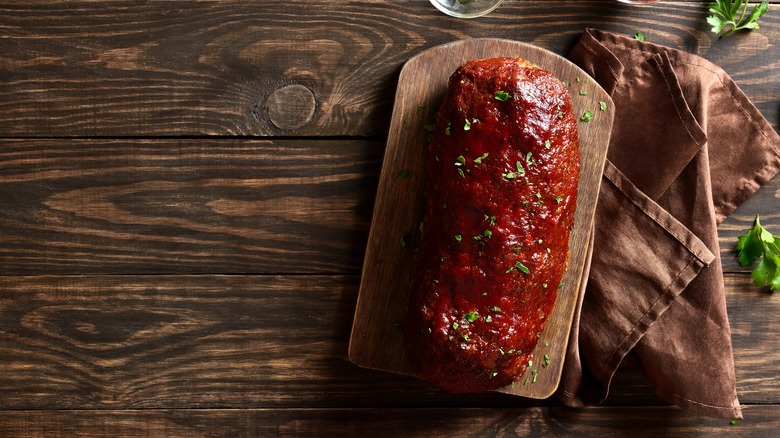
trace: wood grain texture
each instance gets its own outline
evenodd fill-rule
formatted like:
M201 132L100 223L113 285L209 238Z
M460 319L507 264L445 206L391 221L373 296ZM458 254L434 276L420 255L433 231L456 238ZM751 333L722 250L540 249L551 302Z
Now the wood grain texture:
M158 275L112 276L60 276L0 277L0 389L0 409L133 409L347 407L511 407L557 405L555 398L543 401L495 393L454 396L411 377L359 368L347 361L347 351L352 317L356 303L359 277L303 275L285 276ZM780 369L780 340L774 334L780 331L780 295L758 291L744 274L727 276L729 314L732 327L739 397L744 405L771 403L780 398L780 385L773 370ZM618 371L607 405L666 404L649 390L635 362L629 361Z
M616 375L606 407L581 410L562 409L555 399L535 400L495 393L454 397L411 377L362 369L348 362L347 349L370 218L400 68L408 58L432 46L472 37L510 38L566 55L586 26L632 35L641 29L650 41L696 53L725 68L776 129L780 128L780 0L774 0L759 30L717 39L704 21L708 0L662 1L650 7L632 7L612 1L538 0L508 1L484 19L462 21L439 14L426 0L286 1L197 0L137 2L127 0L22 2L0 1L0 437L141 436L594 436L598 437L708 435L773 436L780 428L779 342L780 296L752 287L746 269L737 267L729 247L759 212L764 225L780 236L780 178L776 178L719 227L739 392L747 419L737 428L669 407L646 386L638 363L629 356Z
M726 421L692 416L672 407L616 407L582 410L542 407L515 409L450 408L444 409L275 409L216 410L90 411L13 411L0 413L0 435L9 438L63 438L77 435L85 438L110 436L121 437L156 436L239 437L333 437L456 437L566 437L623 438L629 434L633 437L683 436L770 437L780 428L780 405L749 406L745 411L745 421L732 427Z
M425 174L426 131L424 127L441 104L451 74L468 60L496 57L516 57L523 58L549 71L562 81L573 84L570 89L573 113L577 119L588 110L595 114L590 122L578 122L581 163L575 220L570 243L570 259L555 306L548 318L533 356L539 365L543 356L552 357L552 362L544 367L529 367L524 376L518 376L519 385L503 388L504 392L535 398L548 398L557 388L583 271L614 115L614 106L607 93L593 81L588 81L586 73L566 59L540 48L519 42L499 39L469 39L432 48L410 59L401 71L365 258L360 291L350 345L350 359L357 364L368 368L412 374L405 352L402 333L396 326L404 319L408 277L412 267L411 253L422 217ZM409 237L409 245L399 245L404 235ZM599 110L599 102L605 102L606 110ZM588 95L577 94L584 90Z
M115 273L249 273L316 272L357 273L361 270L383 154L384 141L355 139L326 140L113 139L0 139L0 253L0 275ZM755 214L760 214L765 227L780 236L780 177L774 178L719 227L722 263L726 272L749 272L738 266L732 249L737 237L750 227Z
M426 0L347 2L289 0L283 9L274 2L229 0L160 2L98 1L30 3L0 2L0 136L299 135L385 135L390 115L397 72L405 60L427 48L468 37L499 37L527 42L565 56L586 26L632 35L641 29L650 41L703 55L729 72L776 129L780 124L780 90L776 85L780 79L780 15L768 13L761 20L761 30L719 39L708 30L705 2L659 2L650 7L627 6L611 1L557 1L553 9L544 1L509 1L483 19L463 21L439 14ZM315 101L313 110L306 102L299 111L313 111L309 118L296 111L289 122L273 123L275 93L292 85L309 90Z
M216 141L207 139L179 140L50 140L0 140L0 237L0 274L65 273L161 273L182 272L215 273L358 272L362 259L382 153L382 142L355 140Z

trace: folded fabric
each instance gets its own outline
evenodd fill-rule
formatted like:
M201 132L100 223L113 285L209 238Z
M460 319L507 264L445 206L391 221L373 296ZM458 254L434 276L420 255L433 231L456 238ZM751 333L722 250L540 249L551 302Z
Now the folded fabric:
M585 70L612 96L616 114L596 211L590 259L574 322L558 396L570 407L597 404L606 399L614 372L629 352L637 356L651 388L670 402L704 415L722 418L743 418L738 399L717 232L717 225L780 170L780 137L723 70L696 55L589 28L568 57Z

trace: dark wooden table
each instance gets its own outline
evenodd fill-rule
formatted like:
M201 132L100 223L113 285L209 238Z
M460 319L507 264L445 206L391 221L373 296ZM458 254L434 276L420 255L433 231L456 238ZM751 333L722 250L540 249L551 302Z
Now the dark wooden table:
M748 270L737 266L732 245L758 212L768 229L780 235L780 178L775 178L719 228L739 391L746 419L736 427L669 406L645 385L634 360L620 369L605 405L576 411L553 400L533 400L498 394L452 396L412 378L357 368L347 360L347 345L397 76L404 61L426 48L468 37L501 37L525 41L565 55L587 26L633 35L642 30L648 40L698 54L724 67L776 129L780 126L780 3L774 1L759 30L717 39L705 23L707 1L664 1L649 7L634 7L607 1L510 0L486 18L464 21L441 15L426 0L368 1L187 1L147 2L105 1L1 2L0 7L0 436L481 436L506 435L559 436L694 435L773 436L780 428L780 297L752 286Z

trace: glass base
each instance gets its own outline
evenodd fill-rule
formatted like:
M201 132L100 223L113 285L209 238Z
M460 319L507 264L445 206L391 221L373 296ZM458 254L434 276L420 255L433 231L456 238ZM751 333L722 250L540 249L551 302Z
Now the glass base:
M429 0L433 5L442 12L453 17L464 18L474 18L482 16L494 10L504 0Z

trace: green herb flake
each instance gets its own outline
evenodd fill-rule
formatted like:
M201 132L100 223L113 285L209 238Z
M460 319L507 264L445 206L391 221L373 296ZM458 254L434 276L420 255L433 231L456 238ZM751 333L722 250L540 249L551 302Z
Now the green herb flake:
M556 203L560 204L561 203L563 199L562 196L557 196L555 199Z
M457 322L453 322L452 324L452 328L456 330L459 328L459 324Z
M639 41L646 42L647 40L646 36L640 31L639 31L635 33L634 38L635 39Z
M532 370L532 383L535 383L537 380L538 375L538 371L536 370Z
M479 164L486 158L490 155L488 154L490 153L486 152L479 157L474 159L474 163Z
M488 229L485 229L483 233L484 237L488 238L492 237L492 231Z
M516 261L514 265L515 268L522 272L526 274L530 274L530 270L519 261Z
M459 155L456 159L455 166L460 166L465 165L466 161L465 157L463 155Z
M585 96L589 94L587 90L580 90L579 93L579 95Z
M564 116L563 112L559 112L557 115L557 118L562 119L564 118Z
M490 375L491 379L497 376L499 374L496 372L492 372Z
M467 313L464 316L465 319L470 322L474 322L480 318L480 317L476 311L471 311Z
M544 361L543 362L542 367L546 368L550 364L551 360L550 356L546 354L545 354L543 358Z
M419 104L417 107L417 108L416 112L418 116L423 114L424 110L426 106L425 104Z
M471 122L467 119L466 118L465 123L463 129L465 131L469 131L471 128Z
M459 242L463 241L462 240L462 236L459 234L458 234L454 236L455 240Z
M509 172L502 175L505 179L515 179L517 175L513 172Z
M516 164L517 173L520 177L524 177L525 175L525 170L521 162L517 161Z
M492 316L489 315L485 317L485 321L488 323L491 323L492 321Z
M495 100L503 102L507 101L511 96L508 92L504 91L498 91L495 95Z
M460 168L458 168L457 171L460 176L464 178L465 178L465 175L462 169Z
M545 140L544 145L544 146L546 149L550 149L551 148L551 144L550 140Z
M581 116L580 120L584 122L588 122L592 120L594 115L592 111L588 110Z
M599 101L600 110L602 111L606 111L607 107L607 103L603 101Z
M500 313L502 312L500 308L498 306L494 306L491 310L495 313Z
M536 192L535 197L536 195L537 199L541 199L542 197L541 193L540 192Z
M513 250L512 250L514 254L519 254L521 250L520 248L513 248Z
M445 129L445 135L450 136L451 134L451 123L448 119L447 123L447 127Z

